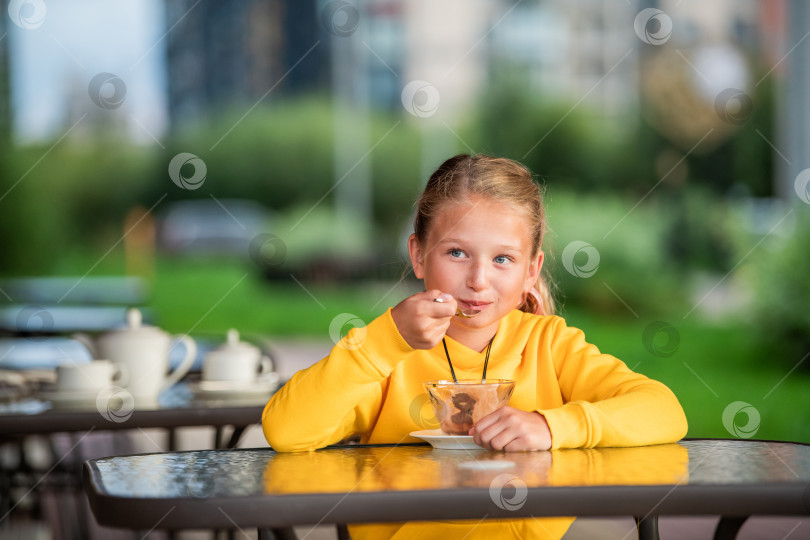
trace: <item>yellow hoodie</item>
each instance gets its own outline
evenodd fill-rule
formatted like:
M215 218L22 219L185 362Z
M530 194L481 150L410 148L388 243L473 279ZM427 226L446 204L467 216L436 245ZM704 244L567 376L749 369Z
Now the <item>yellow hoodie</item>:
M567 326L562 318L529 314L514 310L501 320L491 348L487 379L515 379L515 389L509 404L524 411L537 411L546 417L552 436L552 449L606 446L636 446L675 442L686 434L687 426L684 413L674 394L664 385L632 371L623 363L586 342L582 331ZM293 376L272 398L263 411L262 424L266 440L277 452L315 450L357 434L364 443L418 442L408 434L413 431L438 427L422 385L424 381L451 378L442 345L429 350L412 349L397 331L390 309L364 328L355 328L335 346L328 357ZM478 538L518 535L536 538L560 538L574 519L570 518L486 521L357 525L350 529L353 538L453 538L457 537ZM480 378L485 354L472 350L448 337L446 341L458 378Z

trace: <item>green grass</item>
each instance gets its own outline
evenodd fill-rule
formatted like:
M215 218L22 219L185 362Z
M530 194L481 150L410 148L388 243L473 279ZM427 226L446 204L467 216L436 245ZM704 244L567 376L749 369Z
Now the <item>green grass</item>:
M732 402L741 401L751 405L760 413L760 422L754 438L810 442L810 425L807 421L807 412L810 408L810 374L800 369L793 371L783 362L775 362L763 354L756 339L755 330L740 323L711 324L695 319L673 318L671 324L680 335L680 343L673 355L665 358L651 354L641 341L645 329L652 320L597 318L580 310L568 309L567 319L570 324L584 330L589 341L599 346L601 350L619 357L635 370L664 383L677 395L687 415L690 437L727 437L734 436L723 426L723 412ZM736 416L737 425L745 425L749 420L744 412ZM802 359L796 357L794 365Z
M298 281L272 282L263 279L255 266L212 260L164 260L159 263L150 306L156 315L159 324L171 332L222 333L232 326L245 333L259 333L272 336L310 336L328 340L331 324L339 315L348 313L367 323L389 307L396 304L405 294L403 287L393 287L391 283L380 284L328 285Z

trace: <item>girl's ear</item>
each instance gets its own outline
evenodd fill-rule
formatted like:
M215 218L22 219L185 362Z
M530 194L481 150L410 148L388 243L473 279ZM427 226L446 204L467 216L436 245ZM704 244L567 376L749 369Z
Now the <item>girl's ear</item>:
M531 289L536 283L540 273L544 259L544 253L541 249L535 258L530 262L526 279L524 286L524 291L530 291Z
M414 272L415 277L418 279L424 279L423 260L423 250L415 234L411 234L408 241L408 249Z

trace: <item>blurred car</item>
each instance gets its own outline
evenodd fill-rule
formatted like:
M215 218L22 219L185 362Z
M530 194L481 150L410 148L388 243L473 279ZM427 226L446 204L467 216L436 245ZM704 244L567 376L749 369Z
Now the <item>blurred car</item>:
M173 203L158 219L158 245L162 250L174 254L246 256L251 240L261 233L270 230L273 220L272 212L256 201L244 199L212 199L185 200Z

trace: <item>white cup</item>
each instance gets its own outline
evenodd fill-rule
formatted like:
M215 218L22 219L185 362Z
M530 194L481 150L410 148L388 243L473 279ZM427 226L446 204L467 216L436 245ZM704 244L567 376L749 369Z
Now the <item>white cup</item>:
M244 342L239 342L239 334L234 328L228 331L226 344L210 352L205 356L201 378L205 381L218 381L247 384L255 382L261 376L269 374L272 370L272 361L267 357L262 355L259 348Z
M59 392L75 392L88 393L97 392L121 380L124 373L121 367L107 360L95 360L87 363L59 365L56 369L56 387Z

